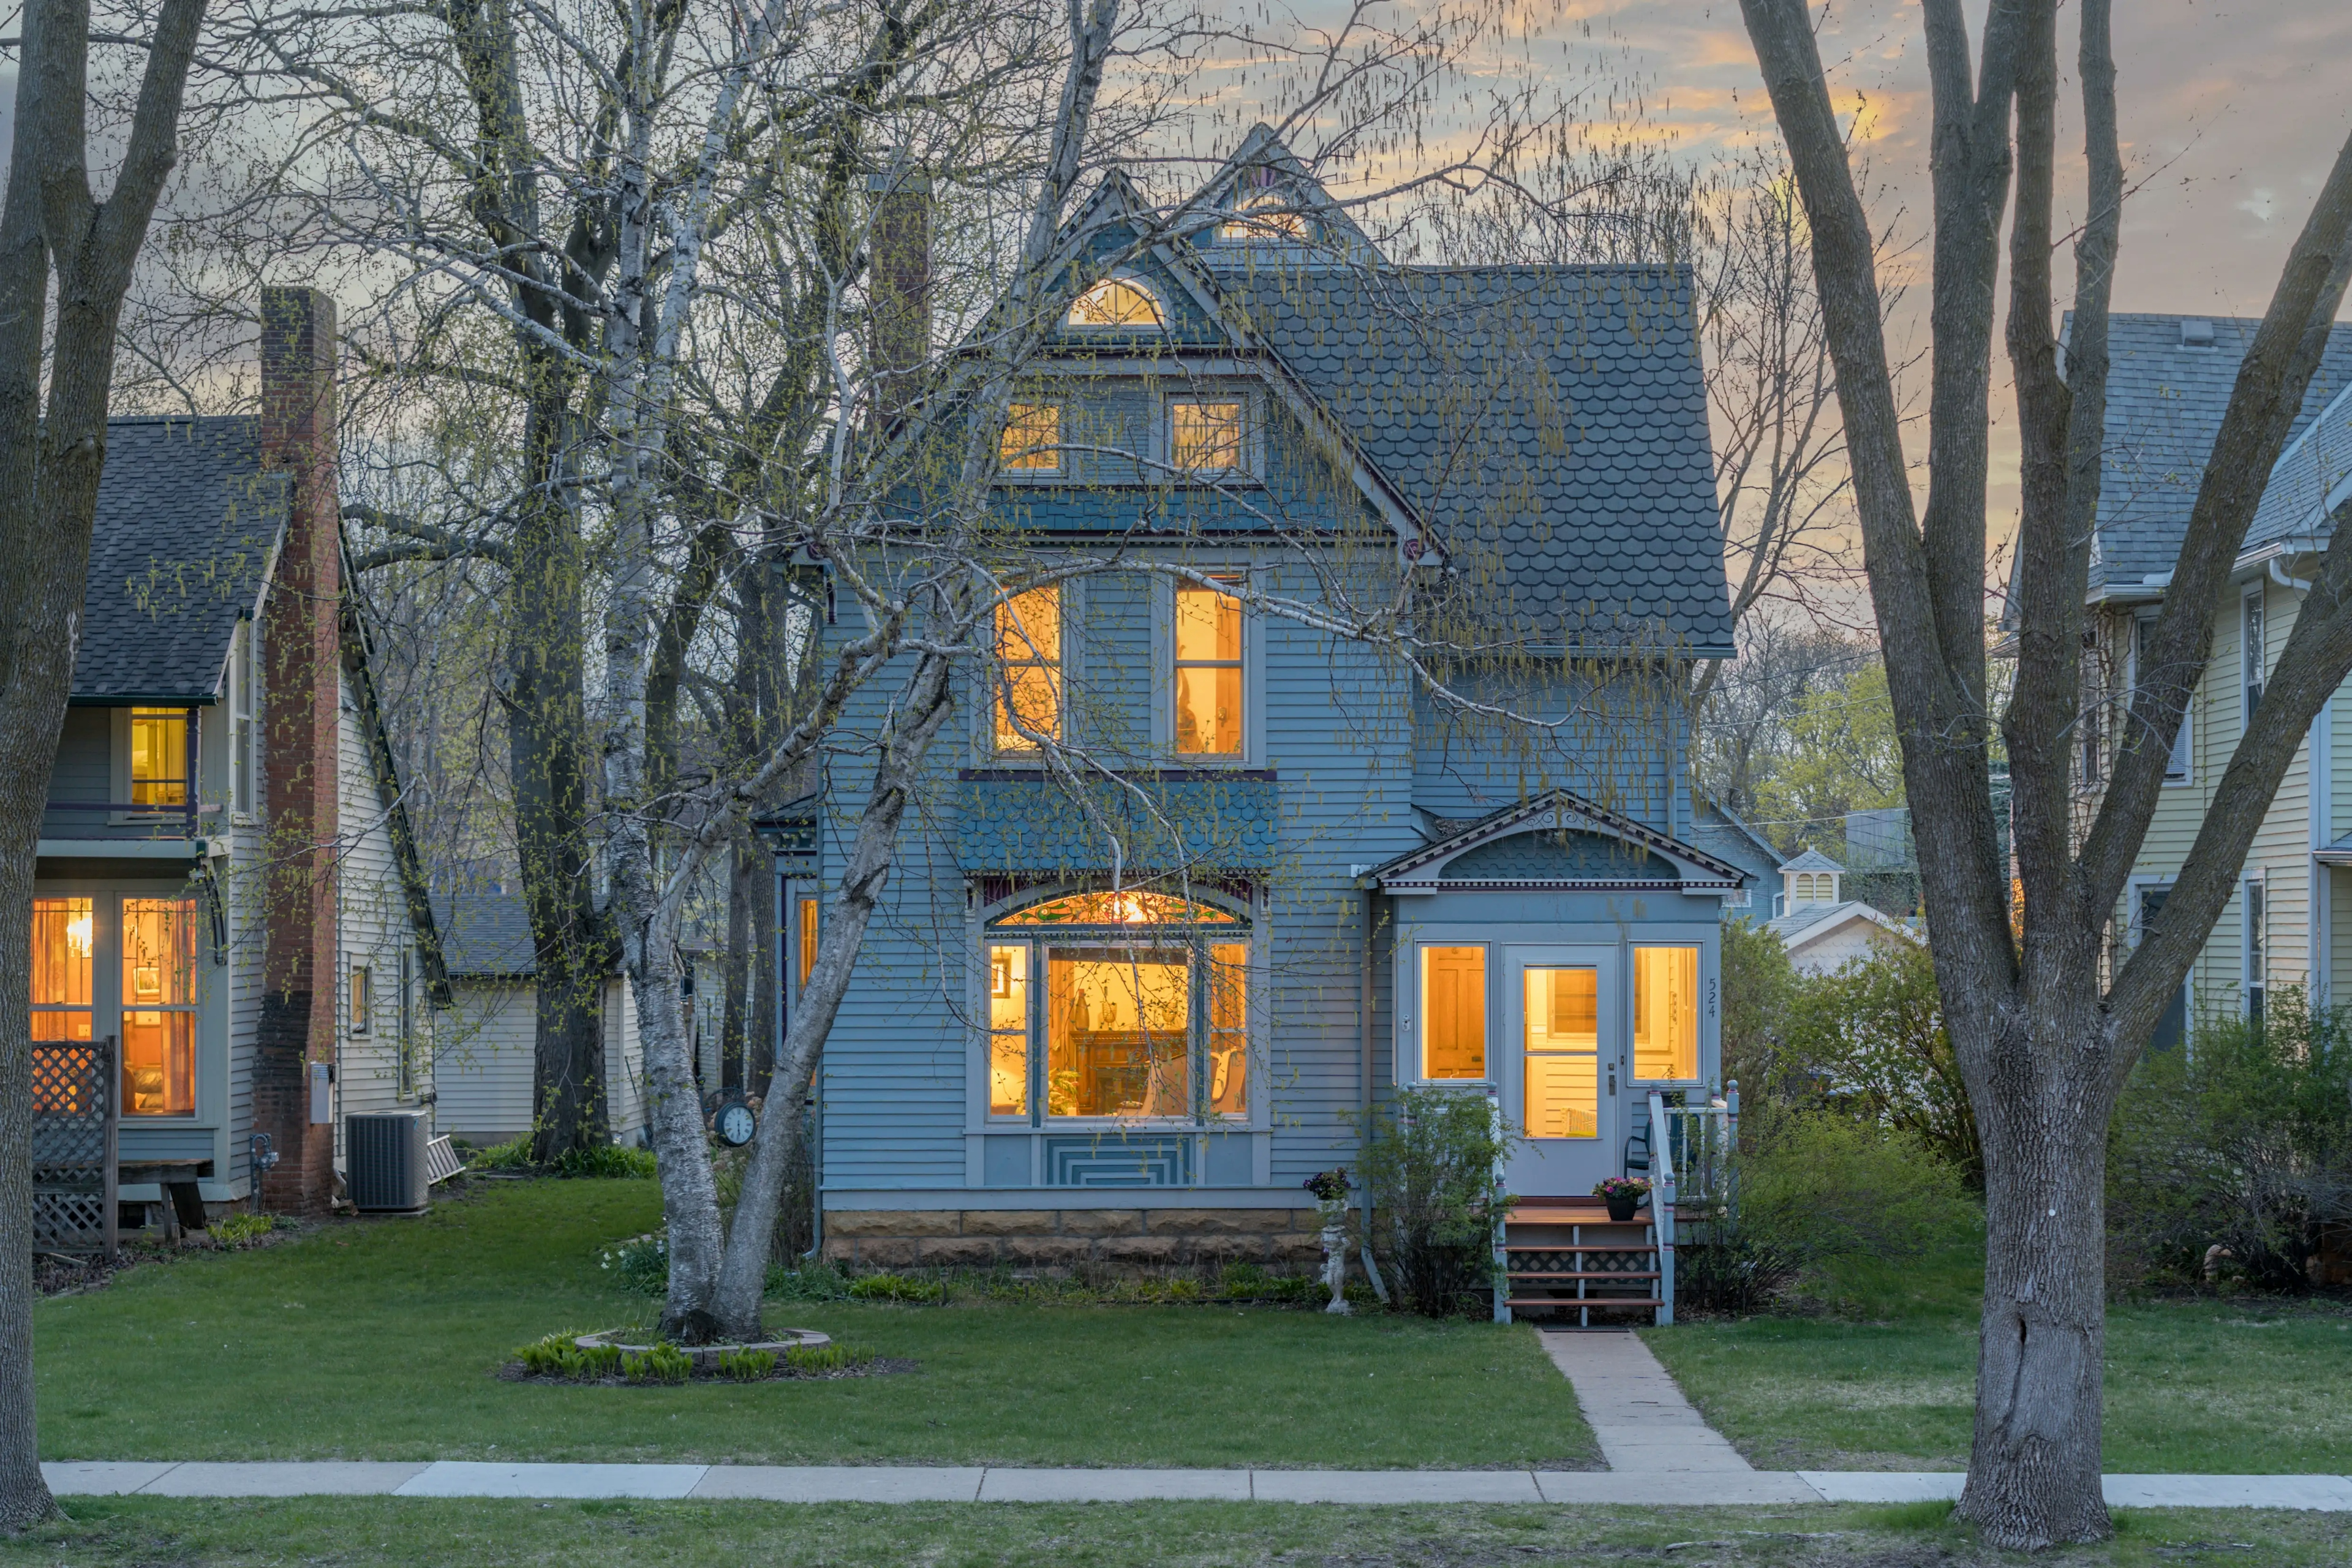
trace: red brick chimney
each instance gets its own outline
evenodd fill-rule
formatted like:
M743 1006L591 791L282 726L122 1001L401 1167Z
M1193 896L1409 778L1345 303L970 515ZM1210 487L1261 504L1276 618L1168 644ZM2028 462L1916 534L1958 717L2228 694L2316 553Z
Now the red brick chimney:
M277 1212L318 1215L328 1209L332 1186L333 1104L319 1068L332 1068L337 1041L339 965L334 851L339 827L340 626L341 573L335 384L337 311L331 297L309 288L266 288L262 294L259 441L263 468L289 475L287 531L264 613L267 845L264 885L267 954L253 1089L254 1128L270 1137L279 1162L260 1182L261 1206Z
M878 426L893 423L914 398L930 346L932 201L929 178L919 173L896 171L868 175L867 184L874 202L870 243L869 293L872 314L870 342L874 374L873 398Z

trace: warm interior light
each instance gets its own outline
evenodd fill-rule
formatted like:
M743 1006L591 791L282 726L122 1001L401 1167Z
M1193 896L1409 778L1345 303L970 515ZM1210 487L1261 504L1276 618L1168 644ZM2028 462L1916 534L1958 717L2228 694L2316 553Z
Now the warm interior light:
M87 958L92 955L94 930L92 914L82 913L70 918L66 923L67 944L77 957Z

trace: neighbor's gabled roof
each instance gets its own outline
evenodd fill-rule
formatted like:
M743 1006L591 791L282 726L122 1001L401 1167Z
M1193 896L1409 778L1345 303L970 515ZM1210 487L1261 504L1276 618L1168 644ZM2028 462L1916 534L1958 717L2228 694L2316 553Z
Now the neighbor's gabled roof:
M257 420L247 416L122 418L109 420L107 453L100 484L71 700L117 705L146 700L202 705L217 702L230 640L238 619L252 616L285 524L286 476L262 468Z
M1846 868L1815 848L1808 847L1799 855L1777 868L1783 873L1815 873L1827 872L1839 875L1844 875Z

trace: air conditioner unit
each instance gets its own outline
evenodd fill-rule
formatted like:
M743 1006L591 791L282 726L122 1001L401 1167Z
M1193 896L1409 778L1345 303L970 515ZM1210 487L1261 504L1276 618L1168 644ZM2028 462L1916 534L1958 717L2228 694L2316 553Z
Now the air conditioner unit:
M352 1205L359 1210L415 1211L428 1206L430 1196L427 1149L429 1139L428 1114L422 1110L348 1115L345 1119L346 1182Z

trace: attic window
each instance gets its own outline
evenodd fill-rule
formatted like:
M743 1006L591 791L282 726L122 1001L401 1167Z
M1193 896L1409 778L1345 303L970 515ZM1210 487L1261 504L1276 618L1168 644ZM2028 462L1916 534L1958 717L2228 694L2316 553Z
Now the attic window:
M2179 324L2180 345L2185 348L2210 349L2215 346L2214 324L2210 319L2183 319Z
M1157 299L1142 285L1123 279L1107 279L1087 289L1071 307L1066 321L1071 327L1100 329L1105 328L1156 327L1163 324L1163 315Z
M1244 203L1237 213L1220 226L1220 237L1228 241L1285 241L1303 243L1309 237L1307 221L1288 199L1277 193L1265 192Z

